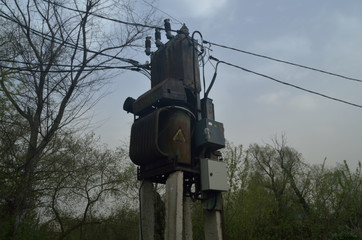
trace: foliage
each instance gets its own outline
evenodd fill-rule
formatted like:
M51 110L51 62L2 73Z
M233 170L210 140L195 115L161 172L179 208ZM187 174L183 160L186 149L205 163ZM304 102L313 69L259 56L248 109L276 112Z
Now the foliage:
M81 136L63 127L51 138L37 159L31 180L32 192L32 207L15 231L16 220L15 216L17 191L23 182L23 164L27 154L26 144L29 139L29 131L23 118L9 102L4 93L0 91L0 159L0 239L138 239L138 184L134 176L136 170L134 164L129 164L127 146L114 150L110 150L100 144L98 139L91 134ZM310 166L304 162L301 154L287 145L285 139L264 145L252 144L246 150L240 145L229 143L223 151L223 159L227 165L230 189L224 195L225 230L229 240L236 239L289 239L358 240L362 235L362 168L361 163L352 171L346 161L333 168L328 168L323 164L319 166ZM200 202L193 204L193 229L194 239L204 239L203 226L203 212ZM2 81L8 84L11 73L2 71ZM21 91L21 85L11 88L15 92ZM158 237L162 239L162 229Z
M53 160L61 156L48 156L53 150L55 144L60 144L56 140L70 124L74 127L88 109L94 105L102 95L99 91L107 81L111 71L100 73L100 70L126 62L130 69L135 62L122 57L124 50L133 47L136 41L144 37L146 29L133 25L121 25L114 26L112 22L103 27L105 19L99 17L120 15L130 21L152 22L152 10L141 15L134 14L132 3L128 1L116 0L101 1L97 0L75 1L67 0L63 1L17 0L0 0L0 19L1 23L0 52L3 60L0 69L0 119L1 123L0 142L1 166L0 181L3 186L0 192L2 197L0 204L7 207L7 217L11 220L10 235L14 235L32 216L33 212L44 199L41 182L46 182L43 173L52 173L58 168ZM62 161L66 161L78 171L87 171L92 168L79 166L74 163L75 159L65 154ZM68 183L71 176L55 175L48 176L50 180L63 180ZM53 183L60 188L53 192L55 197L64 191L63 182ZM92 197L87 196L89 209L93 205L95 190L91 193ZM74 184L83 184L74 178ZM100 180L89 177L91 182ZM111 175L110 168L104 172ZM64 153L58 148L58 153ZM87 122L82 121L84 127ZM54 210L58 204L56 200ZM53 165L53 169L48 168Z
M361 238L362 237L358 237L356 234L348 232L344 232L333 236L332 240L360 240Z
M56 239L67 239L75 234L82 239L87 237L92 229L113 229L116 220L111 220L124 218L128 221L137 222L137 212L134 207L138 197L135 193L137 188L135 176L136 170L129 160L127 151L122 148L111 150L99 143L99 139L92 134L81 136L71 132L63 132L53 139L51 146L38 163L33 185L36 198L33 214L26 218L18 228L16 232L13 232L13 222L6 196L1 196L0 213L0 239L8 239L10 235L14 239L46 239L47 232L56 232ZM2 189L5 193L10 190L8 189ZM13 179L7 178L8 183Z
M346 161L334 168L326 168L324 164L319 166L310 166L303 161L301 154L294 149L286 145L284 137L281 141L274 140L272 145L267 144L263 146L253 143L245 152L241 146L236 146L229 143L223 153L225 161L228 165L228 175L236 182L230 182L231 189L224 196L226 232L229 239L332 239L358 239L362 234L361 230L362 206L362 186L361 163L355 171L351 171Z

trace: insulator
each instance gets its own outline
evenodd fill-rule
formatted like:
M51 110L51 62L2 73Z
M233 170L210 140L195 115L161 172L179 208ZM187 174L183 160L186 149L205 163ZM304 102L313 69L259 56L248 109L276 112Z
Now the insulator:
M145 51L147 56L149 56L151 53L151 37L149 36L146 37L145 46L146 50Z
M160 29L156 28L155 33L155 39L156 43L155 41L157 47L159 48L160 47L163 45L161 41L161 34Z
M166 31L166 35L167 39L172 39L174 37L171 32L171 28L170 19L165 19L164 22L164 26Z
M157 40L161 40L161 34L160 29L156 28L155 33L155 39Z

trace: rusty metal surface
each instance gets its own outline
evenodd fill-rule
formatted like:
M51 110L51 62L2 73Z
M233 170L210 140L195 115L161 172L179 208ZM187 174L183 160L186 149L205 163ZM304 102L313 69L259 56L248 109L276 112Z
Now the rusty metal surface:
M170 160L175 159L179 163L187 164L191 164L191 150L190 121L190 116L185 112L181 110L177 109L168 109L170 110L160 112L159 123L159 132L158 141L161 151L166 152Z
M182 164L191 164L191 137L190 133L191 121L190 116L186 111L176 108L165 107L157 110L143 118L136 120L132 127L131 133L130 156L131 160L136 164L141 166L147 170L154 169L163 165L167 165L171 162L176 162Z
M191 41L190 37L186 36L183 34L178 34L175 38L170 41L157 51L156 51L152 57L151 70L152 70L151 83L151 87L155 86L162 81L168 78L171 78L179 80L183 82L185 87L194 90L194 72L195 70L196 82L196 91L200 92L201 88L200 84L199 75L198 56L196 52L194 56L193 54L194 48Z
M182 82L176 79L165 79L165 81L160 82L160 83L139 97L133 104L133 110L134 114L139 115L144 115L141 113L149 111L149 109L153 110L155 109L151 107L157 107L161 105L171 105L177 103L187 103L187 98L186 93Z
M157 139L158 133L158 121L159 113L156 111L147 116L138 120L133 123L131 131L130 144L130 150L129 154L132 161L134 163L137 165L143 165L149 159L153 162L156 158L161 160L167 158L167 154L159 150Z

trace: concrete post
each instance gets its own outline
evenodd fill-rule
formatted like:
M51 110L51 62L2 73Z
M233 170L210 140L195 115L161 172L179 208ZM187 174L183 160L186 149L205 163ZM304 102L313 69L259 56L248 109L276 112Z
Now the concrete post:
M184 234L183 232L184 238L182 239L187 240L191 240L193 239L192 222L192 213L191 202L191 198L187 197L188 198L184 197L184 208L183 212L184 216L183 215L184 223Z
M154 238L154 203L153 184L152 182L145 180L141 183L140 192L140 222L139 239L142 240L153 240Z
M210 240L221 240L223 239L222 228L222 217L220 211L215 210L213 211L204 210L204 229L205 239Z
M168 178L166 182L166 215L165 222L166 220L165 235L165 239L170 240L183 240L183 171L178 171L171 174Z

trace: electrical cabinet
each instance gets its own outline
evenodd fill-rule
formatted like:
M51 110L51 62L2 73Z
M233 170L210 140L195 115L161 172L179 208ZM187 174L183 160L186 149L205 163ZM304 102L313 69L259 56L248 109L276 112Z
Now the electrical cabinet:
M201 182L201 187L202 191L211 191L209 190L218 191L227 191L229 187L228 188L227 179L227 170L226 165L224 162L212 160L205 158L207 159L202 159L200 160Z
M195 143L196 147L206 147L214 151L215 151L224 147L225 147L224 129L222 123L209 119L202 119L196 123L195 138Z

